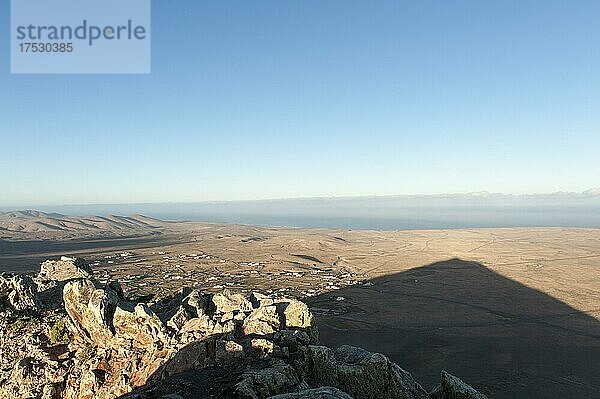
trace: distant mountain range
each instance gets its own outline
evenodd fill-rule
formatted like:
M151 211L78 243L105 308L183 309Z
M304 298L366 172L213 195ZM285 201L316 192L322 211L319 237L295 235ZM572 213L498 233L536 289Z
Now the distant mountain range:
M508 194L485 192L425 195L330 197L235 201L222 201L187 203L150 203L44 206L38 207L38 211L13 211L0 213L0 231L20 232L24 235L29 232L70 232L85 231L93 234L108 231L126 236L130 232L142 233L166 223L161 221L187 221L297 227L315 227L394 230L399 229L432 229L490 227L600 227L600 187L581 192L558 192L543 194ZM135 215L131 216L94 216L82 217L77 215Z
M474 197L479 198L502 197L513 197L511 198L520 197L529 197L533 198L540 197L548 198L555 197L591 197L600 196L600 188L593 188L580 192L571 192L561 191L550 193L519 194L513 194L491 193L486 191L466 193L467 194L457 194L439 195L442 197Z
M419 199L423 200L430 199L494 199L522 198L524 199L547 198L565 198L563 197L579 198L600 197L600 188L593 188L580 192L559 191L550 193L511 194L500 193L485 191L481 191L462 193L423 194L392 195L376 196L358 196L336 197L320 197L323 199L410 199ZM300 198L310 200L317 198ZM286 201L286 199L282 199L279 201Z
M0 230L11 232L21 232L25 233L36 232L64 232L87 231L138 231L141 229L152 229L157 228L164 224L162 221L140 215L136 215L128 217L111 215L106 217L100 216L68 216L57 213L46 213L35 210L22 210L20 211L0 212Z

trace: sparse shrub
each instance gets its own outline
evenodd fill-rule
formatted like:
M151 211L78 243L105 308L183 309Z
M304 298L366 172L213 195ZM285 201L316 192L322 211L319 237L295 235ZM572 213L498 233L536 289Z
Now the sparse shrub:
M76 356L77 360L78 359L82 364L92 358L93 352L91 347L86 346L77 351Z
M9 334L12 334L24 328L28 325L29 321L28 319L21 318L14 321L15 322L9 324L6 329Z
M51 343L55 345L60 344L66 344L70 342L68 330L66 324L67 323L66 318L62 317L63 318L59 318L49 331L49 338Z

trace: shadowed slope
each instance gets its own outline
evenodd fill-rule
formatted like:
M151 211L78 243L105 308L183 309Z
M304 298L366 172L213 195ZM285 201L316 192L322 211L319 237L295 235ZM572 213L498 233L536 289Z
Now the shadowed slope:
M312 299L309 303L316 314L323 344L336 347L342 344L356 345L388 355L391 359L412 372L416 379L431 387L438 381L439 371L445 369L462 377L476 388L494 398L534 397L539 398L600 398L600 321L588 314L599 310L578 311L548 295L501 276L478 263L452 259L400 273L371 280L369 284L335 291Z

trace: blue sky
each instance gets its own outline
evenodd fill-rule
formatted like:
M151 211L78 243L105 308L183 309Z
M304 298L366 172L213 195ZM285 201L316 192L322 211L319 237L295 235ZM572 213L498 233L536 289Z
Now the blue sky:
M0 47L0 205L15 205L230 200L322 196L371 195L487 191L511 193L579 191L600 185L600 1L451 1L376 1L154 1L152 5L152 73L148 75L10 75L8 34L9 6L5 0L0 6L3 36Z

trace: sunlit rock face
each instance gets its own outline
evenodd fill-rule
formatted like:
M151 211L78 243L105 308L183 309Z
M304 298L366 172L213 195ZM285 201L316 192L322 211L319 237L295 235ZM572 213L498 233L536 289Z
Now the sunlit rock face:
M42 263L38 277L41 280L49 280L58 282L70 280L78 278L92 278L93 274L92 270L82 258L76 258L66 257L62 256L59 261L48 260Z

